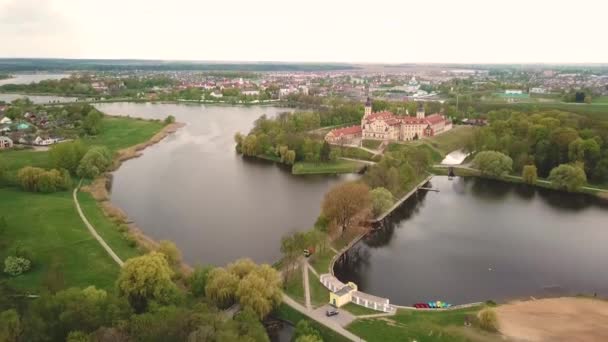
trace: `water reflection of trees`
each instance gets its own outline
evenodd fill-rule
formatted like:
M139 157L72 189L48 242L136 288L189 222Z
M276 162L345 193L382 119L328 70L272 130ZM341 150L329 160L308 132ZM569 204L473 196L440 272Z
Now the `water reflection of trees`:
M557 208L561 210L578 211L585 209L591 206L596 205L606 208L608 208L607 204L603 203L597 198L590 195L578 193L570 193L549 189L539 188L538 190L539 198L552 207Z
M381 222L377 226L375 231L366 236L365 240L365 244L371 248L378 248L388 245L394 234L396 228L400 226L400 223L411 218L414 215L418 213L423 206L427 193L427 191L422 190L415 193L397 208Z
M340 257L337 261L334 267L334 272L337 278L343 282L353 281L362 288L365 288L366 283L365 278L365 270L369 267L370 261L369 261L371 253L363 241L361 241Z
M513 184L508 183L500 181L480 178L476 178L472 179L466 179L464 183L471 183L470 189L473 194L477 197L484 199L491 199L493 200L503 198L508 195L511 190L512 190Z

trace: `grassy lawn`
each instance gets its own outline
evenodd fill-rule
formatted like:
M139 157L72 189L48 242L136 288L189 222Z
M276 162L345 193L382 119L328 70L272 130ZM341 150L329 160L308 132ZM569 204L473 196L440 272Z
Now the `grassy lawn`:
M354 315L359 316L363 315L380 314L382 313L382 311L378 311L364 307L360 305L355 304L351 302L340 308L349 312Z
M88 145L102 145L107 147L113 151L135 145L146 141L159 131L165 126L160 122L132 118L124 117L113 117L105 116L103 120L103 125L102 132L98 136L86 138L82 140Z
M314 254L309 261L312 267L320 274L329 273L329 265L332 258L335 254L331 249L328 248L324 251L320 251Z
M316 275L309 271L309 284L311 300L312 307L319 307L329 303L329 290L326 289L317 277Z
M292 173L295 175L312 174L330 174L353 173L358 172L362 168L362 164L357 162L350 161L344 160L336 160L338 161L328 162L311 163L307 162L299 162L295 163L292 169Z
M55 278L62 278L63 287L95 285L100 288L112 289L120 268L91 235L78 215L74 205L71 192L60 192L49 194L29 193L10 187L0 188L0 214L6 218L9 227L0 238L0 262L17 246L25 248L33 253L33 266L31 271L21 276L10 278L4 274L0 274L0 281L6 280L10 286L33 293L39 293L49 275L52 268L56 269ZM104 145L114 151L144 142L153 136L163 127L163 123L122 117L103 117L103 132L99 136L83 138L83 142L88 145ZM117 225L106 218L94 199L87 193L79 193L79 199L84 213L100 234L123 260L138 255L139 251L125 240ZM50 167L49 152L36 152L32 150L14 150L1 152L0 157L7 165L9 177L25 166Z
M94 199L88 192L79 192L77 196L82 209L89 222L93 225L100 236L111 246L114 251L123 261L141 254L135 245L130 245L119 230L119 226L107 218Z
M112 289L120 268L90 234L78 216L70 192L61 192L50 194L41 194L24 192L14 188L0 188L0 211L8 223L8 227L2 238L6 244L0 251L0 260L4 259L12 248L18 245L33 252L33 269L24 275L9 278L3 272L0 279L6 279L9 285L22 290L34 293L38 293L46 278L51 264L57 264L63 275L65 286L87 286L93 284L100 288ZM87 205L87 214L96 211Z
M340 156L349 158L373 161L374 154L356 147L345 146L339 147L341 146L332 146L332 150L337 150L340 152Z
M472 135L475 128L471 126L454 126L454 128L447 132L431 137L423 139L444 154L447 154L455 150L463 148Z
M378 148L382 143L382 141L380 140L363 140L362 143L363 147L365 147L371 149L378 149Z
M365 319L357 320L350 324L347 329L368 341L447 341L485 341L500 340L498 335L484 332L475 327L464 327L465 316L473 316L483 307L475 307L459 310L430 312L410 310L399 310L395 316L376 319Z
M285 304L281 304L281 306L274 312L274 316L289 321L295 325L301 320L307 320L313 328L319 331L324 342L348 342L348 339L330 329L319 323L314 320L310 319L301 313L292 308Z
M284 283L284 292L293 299L300 303L300 304L305 305L305 297L303 285L303 279L302 272L300 267L299 267L291 271L291 275L289 280Z

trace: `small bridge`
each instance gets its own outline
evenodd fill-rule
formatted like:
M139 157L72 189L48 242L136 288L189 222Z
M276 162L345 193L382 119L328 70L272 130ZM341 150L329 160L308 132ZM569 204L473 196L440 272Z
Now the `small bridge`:
M439 189L435 189L430 187L421 187L417 189L431 191L439 192Z

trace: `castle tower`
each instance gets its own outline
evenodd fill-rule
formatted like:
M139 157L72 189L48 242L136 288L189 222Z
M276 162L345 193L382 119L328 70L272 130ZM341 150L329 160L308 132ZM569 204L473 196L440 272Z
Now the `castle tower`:
M366 117L372 113L372 103L370 97L367 97L367 102L366 100L365 106L364 117Z
M417 119L424 119L425 117L425 111L424 106L421 102L418 106L417 112L416 115Z

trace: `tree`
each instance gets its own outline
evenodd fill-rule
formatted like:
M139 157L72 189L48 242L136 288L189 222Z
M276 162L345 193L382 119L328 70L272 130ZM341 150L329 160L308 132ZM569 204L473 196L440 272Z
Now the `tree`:
M295 339L295 342L323 342L323 339L315 335L302 335Z
M91 340L87 334L81 331L73 331L68 334L68 335L66 339L66 342L90 342Z
M326 141L324 141L321 148L320 153L320 160L323 162L327 162L331 160L330 156L331 150L331 148L328 142Z
M27 166L19 170L17 174L17 179L21 187L26 191L50 193L60 190L67 190L71 184L71 178L67 175L67 171L63 173L54 169L48 171L40 168Z
M244 278L255 269L256 269L257 265L249 258L243 258L235 261L227 265L227 271L235 276L240 279Z
M498 320L495 311L489 308L481 310L478 314L478 319L480 327L485 330L489 331L494 332L498 330Z
M378 216L390 209L394 202L392 193L385 188L379 187L374 189L370 192L372 204L372 210L374 215Z
M552 183L555 188L563 190L572 191L576 191L585 184L587 180L585 172L581 168L567 164L562 164L557 167L551 170L548 178Z
M535 165L526 165L523 167L522 176L523 180L528 184L535 184L537 179L537 169Z
M90 148L82 158L79 163L79 165L76 172L79 177L92 179L96 177L107 170L112 164L112 155L107 147L100 146L96 146Z
M285 163L288 165L293 165L295 161L296 155L295 151L293 150L288 150L285 155Z
M346 182L335 186L326 194L322 206L322 212L330 219L335 221L341 228L341 234L349 226L354 216L363 210L369 207L371 201L369 188L366 184L358 182Z
M13 342L17 342L21 333L22 328L21 321L19 315L16 310L12 309L6 311L0 312L0 341Z
M192 274L189 279L190 290L195 297L200 297L205 295L205 288L208 282L209 274L214 267L212 266L207 266L203 267L197 266Z
M165 240L161 240L157 249L157 251L165 256L169 265L174 269L178 269L181 265L182 258L181 251L177 247L172 241Z
M22 257L14 256L8 256L4 262L5 267L4 268L4 272L12 276L16 276L24 273L30 270L31 264L30 260Z
M321 336L318 330L314 329L307 320L300 320L296 325L293 338L297 341L302 338L305 338L304 341L322 341ZM314 338L311 340L309 339Z
M60 143L52 146L49 153L51 162L54 168L68 170L73 175L75 175L80 162L88 149L78 140L77 141Z
M282 285L281 277L277 271L268 265L264 264L255 268L246 275L240 282L236 291L236 296L241 307L250 309L257 314L259 319L263 319L275 308L282 302L282 293L281 289Z
M209 272L207 286L206 284L205 291L206 297L214 301L218 306L222 308L230 306L234 302L235 296L239 281L239 278L235 275L222 268L215 268Z
M83 127L85 133L89 135L96 135L100 133L102 128L102 122L103 116L97 109L93 109L89 111L85 118L84 118L82 127Z
M494 177L502 177L508 175L512 170L513 162L510 157L500 152L492 151L484 151L478 153L475 157L473 161L473 165L480 170L483 175Z
M149 301L154 300L163 303L168 302L176 289L174 283L170 280L173 274L164 255L157 252L153 252L148 254L130 259L126 261L121 270L117 283L119 294L127 298L129 302L136 312L141 312L146 309Z

